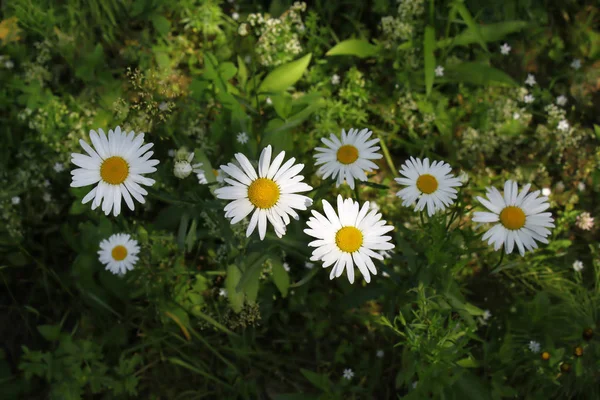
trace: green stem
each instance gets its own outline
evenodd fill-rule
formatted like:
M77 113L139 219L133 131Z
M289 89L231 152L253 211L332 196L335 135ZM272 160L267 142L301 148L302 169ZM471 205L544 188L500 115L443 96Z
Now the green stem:
M356 201L360 201L359 185L357 182L355 185L354 191L356 199Z

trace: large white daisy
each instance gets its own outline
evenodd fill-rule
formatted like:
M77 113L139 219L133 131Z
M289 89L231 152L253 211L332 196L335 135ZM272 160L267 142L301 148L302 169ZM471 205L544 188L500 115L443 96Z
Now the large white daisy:
M542 212L550 207L548 197L540 196L540 190L528 194L531 184L525 185L519 194L517 182L507 180L504 186L504 196L494 187L487 188L487 199L476 197L490 212L475 212L472 221L483 223L497 223L483 235L482 239L494 245L494 250L499 250L504 244L506 254L510 254L516 244L522 257L526 250L530 251L538 247L536 240L543 243L548 243L547 236L551 233L549 229L554 227L552 216L550 212Z
M152 147L152 143L143 144L144 134L140 133L136 137L133 131L126 134L118 125L114 132L110 129L107 136L102 129L98 129L98 134L94 130L90 130L90 138L94 147L90 147L85 141L80 140L81 145L88 155L73 153L71 162L80 167L72 171L72 187L81 187L91 185L96 185L82 200L83 205L93 199L92 209L96 209L102 203L102 209L107 216L112 211L115 216L119 215L121 208L121 196L130 209L134 211L134 203L132 197L141 203L145 202L144 197L148 192L139 185L151 186L156 182L152 179L147 178L141 175L154 172L159 161L150 158L154 153L148 150Z
M430 164L428 157L423 160L412 157L404 163L399 171L403 178L394 178L397 183L407 186L396 193L397 196L403 199L402 206L409 206L418 200L414 211L421 211L427 206L428 215L431 216L436 212L442 210L451 205L456 197L457 190L454 188L462 185L460 179L450 174L451 170L450 165L441 161L434 161Z
M105 264L105 268L114 274L123 275L134 268L135 264L138 260L137 254L139 253L140 249L136 240L131 239L130 235L121 233L122 234L115 234L100 242L99 259L101 263Z
M294 209L305 210L313 203L311 199L298 193L311 191L312 187L302 181L304 177L297 174L304 168L303 164L294 164L295 158L290 159L282 165L285 155L284 151L278 154L271 163L272 149L270 145L262 150L259 160L257 173L247 157L240 153L235 154L239 167L232 163L221 166L221 170L226 174L224 181L229 185L216 189L215 193L218 199L233 200L225 208L225 218L231 218L231 225L239 222L253 211L246 233L248 237L258 225L260 239L263 240L266 234L267 220L272 224L278 237L282 237L286 231L286 227L290 222L289 215L298 220L299 216Z
M336 180L336 187L345 181L353 190L355 185L354 179L361 181L367 181L366 173L379 168L372 160L379 159L383 157L378 151L381 147L373 145L379 142L378 138L369 140L372 134L370 130L366 128L360 131L351 128L347 133L342 129L341 140L332 133L329 139L323 137L321 140L327 147L317 147L315 157L317 166L323 164L318 170L317 174L322 176L324 180L330 176Z
M382 260L384 258L378 251L392 250L395 246L390 241L392 236L384 236L384 234L394 229L392 225L386 225L386 221L381 219L382 215L375 210L370 210L369 202L365 202L360 209L359 203L351 199L343 200L341 195L337 196L337 214L327 201L323 199L323 207L326 217L312 209L313 216L308 220L307 224L310 229L304 229L305 233L318 239L308 245L317 248L313 250L311 261L323 261L323 268L333 265L330 275L330 279L341 276L345 268L350 283L354 283L354 263L358 268L366 282L370 282L370 274L377 275L377 270L371 258Z

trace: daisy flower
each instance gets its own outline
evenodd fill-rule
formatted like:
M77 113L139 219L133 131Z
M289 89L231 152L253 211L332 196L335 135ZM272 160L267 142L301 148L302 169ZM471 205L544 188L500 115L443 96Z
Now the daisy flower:
M500 47L500 51L502 55L507 55L509 54L511 50L511 46L510 46L506 43L505 43Z
M354 373L351 368L350 370L348 367L348 369L344 369L343 373L343 377L348 380L351 380L353 378L354 374Z
M216 189L214 193L219 199L232 200L224 209L226 218L231 218L231 224L235 224L253 212L245 235L249 236L258 225L259 236L262 241L265 237L267 228L267 220L272 224L278 237L282 237L286 231L286 227L290 222L289 215L298 220L299 216L294 209L305 210L313 203L311 199L298 193L311 191L312 187L302 181L304 177L297 174L304 168L303 164L294 164L295 158L290 159L282 165L286 153L282 150L271 163L272 149L270 145L262 150L258 165L258 174L246 156L240 153L234 155L240 166L230 163L220 167L229 176L224 179L229 186Z
M577 216L576 221L576 226L583 230L591 230L593 227L594 223L594 219L589 212L582 212L581 214Z
M179 179L183 179L189 176L193 172L197 173L197 169L202 165L202 163L194 164L192 167L191 163L194 157L194 153L190 153L187 157L187 159L180 159L175 161L173 171L174 175Z
M246 132L241 132L237 134L237 139L238 143L243 144L247 143L249 138Z
M435 76L440 77L444 76L444 67L438 65L435 69Z
M366 128L359 131L355 129L350 129L347 134L343 128L341 138L331 134L329 139L325 138L320 139L327 147L317 147L315 157L316 161L315 165L321 165L317 172L325 179L330 176L336 180L336 188L345 181L353 190L355 186L354 180L367 181L366 173L378 169L378 166L370 160L379 159L384 156L376 152L381 148L373 145L379 142L379 138L369 140L373 132Z
M577 272L581 272L584 268L584 266L583 264L579 259L572 264L572 268Z
M548 243L547 236L551 234L549 228L554 227L553 220L551 213L543 211L549 208L548 197L537 197L541 194L539 190L528 194L531 184L526 184L519 194L517 183L509 180L504 184L504 197L495 187L487 188L487 199L476 197L490 212L475 212L472 221L483 223L497 223L481 237L484 241L488 240L488 244L494 244L494 250L499 250L504 244L506 254L512 253L515 243L523 257L526 250L532 250L538 247L536 240L543 243Z
M92 209L96 209L102 203L102 209L107 216L112 210L115 217L121 212L121 197L123 197L128 207L134 211L134 203L132 197L141 203L145 203L144 197L148 192L139 185L151 186L156 182L152 179L147 178L141 175L154 172L159 161L150 158L154 153L148 150L152 147L152 143L143 145L144 133L136 135L133 131L126 134L118 125L114 131L109 129L108 138L103 130L99 129L97 134L93 129L89 132L94 149L84 141L80 140L81 145L88 155L73 153L71 162L80 167L72 171L72 187L95 186L82 200L83 205L92 200Z
M395 228L386 224L386 221L381 219L382 215L374 210L369 211L369 202L365 202L361 209L358 202L351 199L343 200L341 195L337 196L337 213L327 201L323 199L323 207L326 217L314 210L307 224L309 228L304 230L305 233L318 239L309 243L309 247L317 247L313 251L310 261L323 261L323 269L333 265L330 275L330 279L341 276L345 269L350 283L354 283L354 265L356 265L367 283L371 282L370 274L376 275L377 271L371 257L382 261L384 257L376 252L382 250L390 250L394 248L393 244L389 242L392 236L383 236Z
M530 74L528 74L527 78L524 83L530 86L534 86L536 84L536 80L534 75Z
M397 196L403 199L402 206L409 206L418 200L414 211L421 211L427 206L428 215L431 216L437 211L442 210L451 205L456 197L457 190L454 188L462 185L459 179L450 174L451 170L450 165L441 161L434 161L431 165L428 157L423 160L412 157L404 163L399 171L404 177L394 179L400 185L408 186L395 193Z
M105 268L114 274L122 275L134 268L135 264L138 260L137 254L139 253L140 249L136 240L131 239L130 234L115 234L100 242L99 259L101 263L105 264Z

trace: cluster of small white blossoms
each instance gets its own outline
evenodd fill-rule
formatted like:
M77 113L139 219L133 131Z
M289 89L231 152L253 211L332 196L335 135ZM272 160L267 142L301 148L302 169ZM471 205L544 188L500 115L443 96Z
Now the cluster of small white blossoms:
M395 44L401 41L407 41L411 39L415 33L416 20L420 18L425 11L424 0L406 0L399 3L396 17L390 16L381 17L381 28L383 35L383 43L385 48L390 48Z
M236 162L221 166L218 178L224 184L213 192L217 198L231 201L224 208L226 218L234 225L251 216L246 231L247 238L257 229L260 240L265 240L268 225L272 226L277 237L284 236L291 219L299 219L298 211L306 211L312 204L312 198L302 194L313 190L299 174L305 166L292 158L286 160L284 150L273 158L270 144L262 150L256 167L243 153L234 154ZM304 232L315 239L307 245L314 248L310 262L322 262L323 269L331 266L330 278L339 277L345 272L350 283L354 283L355 265L367 283L378 271L372 259L382 260L395 246L387 234L395 228L383 221L379 208L338 195L336 209L326 200L322 201L324 215L312 209ZM141 185L151 186L155 181L142 175L156 171L157 160L151 160L153 143L144 144L144 134L125 133L118 127L106 135L103 130L89 131L93 148L84 141L79 142L88 155L73 153L71 162L80 167L72 171L72 187L95 186L83 199L83 204L92 201L92 210L100 206L106 214L120 215L122 197L130 209L134 209L133 199L144 204L147 192ZM552 214L543 211L549 208L548 198L536 191L528 193L531 185L526 185L520 193L516 183L509 180L505 184L503 197L496 188L488 188L487 199L477 198L490 212L476 212L472 221L495 224L483 237L497 250L504 245L507 255L517 246L520 253L537 248L536 240L546 244L553 222ZM317 147L315 157L322 179L331 177L339 187L344 182L354 189L356 181L367 182L367 173L379 168L373 161L381 158L377 138L372 139L372 131L351 129L322 140L326 147ZM412 157L402 165L397 183L405 187L396 193L404 206L415 205L415 211L427 210L429 217L451 206L457 197L457 189L464 183L451 173L451 166L444 162ZM100 259L111 272L123 274L135 264L139 250L138 243L127 235L115 235L101 243ZM199 164L191 165L193 153L175 163L175 173L181 178L187 177Z
M306 30L301 18L301 12L306 11L306 3L302 2L295 2L291 7L278 18L273 18L267 15L257 14L249 14L246 23L239 24L238 33L242 36L247 36L251 27L259 38L256 47L256 52L259 62L265 66L277 66L292 60L297 55L301 53L303 49L300 43L300 35Z

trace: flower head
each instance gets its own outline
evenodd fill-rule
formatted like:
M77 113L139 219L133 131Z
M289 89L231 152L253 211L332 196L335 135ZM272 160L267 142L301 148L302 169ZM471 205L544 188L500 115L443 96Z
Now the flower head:
M366 173L379 168L372 160L379 159L384 156L376 152L381 148L374 145L379 142L378 138L369 140L373 132L365 128L360 131L351 128L348 133L342 129L341 139L331 133L330 139L324 138L320 139L328 147L317 147L315 157L316 161L315 165L321 165L317 171L325 180L330 176L336 180L336 187L345 181L353 190L355 185L354 180L367 181Z
M20 204L21 200L20 197L16 196L15 196L11 198L11 201L13 205L17 205Z
M551 195L551 189L549 188L542 188L541 192L543 196L546 196L547 197Z
M563 95L559 95L556 99L556 104L560 106L562 106L566 105L567 101L567 97Z
M530 74L528 74L527 78L524 83L530 86L534 86L536 84L536 80L534 75Z
M431 165L428 157L423 160L412 157L404 163L399 171L403 177L394 180L401 185L407 186L395 194L403 199L402 206L409 206L418 200L414 211L421 211L427 206L428 215L431 216L436 212L442 210L451 205L456 197L457 190L454 188L463 185L458 178L450 174L451 168L449 164L441 161L434 161Z
M496 223L481 237L484 241L488 240L488 244L493 244L496 251L504 245L506 254L511 254L516 244L522 257L526 250L532 250L538 247L536 240L548 244L547 236L551 234L549 228L554 227L553 220L551 213L543 211L549 208L548 198L544 196L539 197L540 190L528 194L531 184L525 185L519 194L517 182L507 180L504 186L504 197L495 187L487 188L487 199L476 197L490 212L475 212L472 221L486 223Z
M243 144L247 143L249 138L247 133L245 132L241 132L237 134L237 139L238 143Z
M390 243L391 237L384 235L395 228L386 224L386 221L381 219L382 215L374 210L369 211L369 202L365 202L361 208L358 202L351 199L344 199L338 194L337 201L337 213L326 200L322 200L325 216L314 210L307 224L309 228L304 230L305 233L318 239L309 243L309 247L316 247L312 254L311 261L323 261L323 269L333 265L329 278L340 277L346 269L349 282L354 283L354 265L356 265L368 284L370 281L370 274L377 275L377 270L371 258L380 260L384 258L376 251L393 249L394 245Z
M376 356L379 358L383 358L384 356L384 351L380 349L378 351L377 349Z
M506 43L505 43L500 47L500 51L502 55L507 55L509 54L511 50L511 46L510 46Z
M115 234L100 242L99 259L101 263L105 264L105 268L114 274L122 275L134 268L135 264L138 260L137 254L139 253L140 249L136 240L131 239L130 234Z
M64 164L57 162L56 162L53 167L54 171L58 173L62 172L65 169Z
M439 65L435 68L435 76L440 77L444 76L444 67Z
M541 346L539 342L535 341L530 341L528 345L529 350L534 353L537 353L541 350Z
M579 260L577 260L572 264L573 270L577 272L581 272L584 268L584 267L583 263Z
M134 132L124 133L118 125L114 131L109 129L108 138L102 129L98 130L99 134L92 130L89 132L94 149L81 139L80 144L89 155L73 153L71 162L80 167L72 171L72 187L95 186L82 200L83 205L93 199L92 209L96 208L102 204L102 209L107 216L112 210L115 217L120 214L122 196L130 209L134 211L134 203L132 197L141 203L145 203L144 196L148 194L140 185L151 186L156 182L152 179L147 178L142 175L154 172L159 161L150 158L154 153L148 150L152 147L153 143L143 144L144 134L140 133L136 137Z
M338 85L340 82L340 76L336 74L334 74L331 78L331 84L334 85Z
M43 197L43 201L48 203L49 202L52 200L52 197L50 193L46 192L45 194L44 192L42 199Z
M286 227L290 222L289 215L298 220L299 216L294 209L305 210L313 203L311 199L298 193L311 191L312 187L303 182L304 177L297 174L304 168L303 164L294 164L295 158L290 159L284 163L285 151L280 152L271 162L272 147L270 145L262 150L258 165L258 173L245 155L238 153L234 155L240 167L232 163L220 167L228 176L224 181L230 185L216 189L215 193L218 199L232 200L225 208L225 218L231 218L231 224L235 224L253 212L245 235L250 236L257 226L261 241L266 236L267 220L272 224L278 237L282 237L286 232Z
M535 100L534 96L530 94L528 94L524 96L523 101L527 104L533 103Z
M573 69L578 70L581 68L582 64L580 59L574 59L571 63L570 65Z
M223 288L222 287L219 291L219 296L222 297L227 297L228 291L227 293L227 289Z
M350 370L348 367L348 369L344 369L343 373L343 377L348 380L350 380L354 377L354 373L351 368Z
M582 212L581 214L577 216L576 221L576 226L583 230L588 230L588 231L592 229L594 224L594 219L589 212Z
M561 120L558 124L557 129L561 131L565 132L569 130L569 125L568 121L564 120Z

